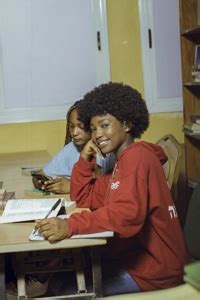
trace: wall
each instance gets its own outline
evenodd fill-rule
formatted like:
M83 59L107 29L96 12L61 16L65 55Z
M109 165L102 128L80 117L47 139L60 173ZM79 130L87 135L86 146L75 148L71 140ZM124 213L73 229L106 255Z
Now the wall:
M35 150L46 150L52 155L55 153L64 145L65 131L66 124L64 120L62 121L42 122L38 122L0 125L0 132L1 140L0 149L0 153L7 153L28 151Z
M139 90L143 94L144 90L143 83L140 41L138 9L138 0L107 0L108 24L110 52L111 76L112 81L118 81L127 83ZM61 121L24 123L0 125L0 134L1 138L0 153L36 150L43 150L47 149L49 153L53 155L57 151L63 146L65 131L65 120ZM166 133L172 133L181 142L183 142L182 125L182 113L163 113L161 114L155 114L151 115L149 128L142 138L146 140L154 142Z

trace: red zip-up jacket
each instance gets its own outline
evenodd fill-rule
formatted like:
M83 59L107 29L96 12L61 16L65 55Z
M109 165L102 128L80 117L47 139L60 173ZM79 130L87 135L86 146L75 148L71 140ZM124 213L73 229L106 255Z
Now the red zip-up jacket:
M92 211L73 215L67 220L69 228L69 237L73 234L94 233L109 230L114 231L115 237L110 240L108 253L112 256L119 256L125 263L130 274L134 279L142 290L152 290L171 287L180 284L182 281L184 264L186 263L186 251L182 232L172 197L168 187L161 163L164 163L167 159L161 147L145 142L138 142L130 145L122 152L116 163L116 167L113 174L106 174L95 180L93 178L94 161L89 162L80 157L79 161L75 165L72 173L71 184L71 199L76 201L78 207L89 207Z

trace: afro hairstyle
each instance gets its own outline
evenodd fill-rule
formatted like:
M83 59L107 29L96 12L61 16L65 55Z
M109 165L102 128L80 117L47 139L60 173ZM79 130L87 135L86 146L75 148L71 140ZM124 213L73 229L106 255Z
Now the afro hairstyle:
M137 90L127 85L120 83L113 82L109 82L101 85L95 88L91 91L86 94L85 95L77 110L78 112L80 121L84 124L85 130L89 130L91 118L95 116L102 116L108 114L112 115L119 121L123 123L124 121L130 128L130 133L133 138L140 138L144 131L148 128L149 124L149 115L148 110L146 104L141 95Z

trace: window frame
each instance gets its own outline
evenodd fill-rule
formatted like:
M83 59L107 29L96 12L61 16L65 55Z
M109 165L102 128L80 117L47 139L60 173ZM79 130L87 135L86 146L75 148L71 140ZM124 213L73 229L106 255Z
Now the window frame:
M156 66L155 42L153 28L153 5L152 0L138 0L139 15L140 29L141 45L142 57L142 62L144 85L144 97L147 103L148 108L150 113L173 112L183 111L182 88L180 92L180 97L168 98L159 98L157 95L158 86L157 88ZM149 50L149 28L151 31L151 36L153 47ZM180 62L181 60L181 51L180 53Z

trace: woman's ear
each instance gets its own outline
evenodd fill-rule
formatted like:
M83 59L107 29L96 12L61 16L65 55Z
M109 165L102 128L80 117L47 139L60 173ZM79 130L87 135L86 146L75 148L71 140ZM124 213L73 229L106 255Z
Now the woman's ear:
M129 123L125 121L123 123L125 130L125 132L128 132L126 133L130 132L131 128L132 128L132 124Z

